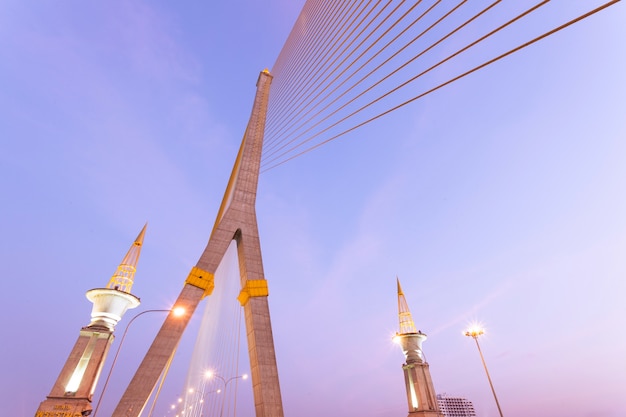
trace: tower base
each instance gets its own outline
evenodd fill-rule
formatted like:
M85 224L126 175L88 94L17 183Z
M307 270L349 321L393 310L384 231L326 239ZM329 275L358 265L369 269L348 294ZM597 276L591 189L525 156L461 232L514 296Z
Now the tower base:
M432 381L429 370L429 365L425 362L417 362L403 365L409 410L408 417L444 417L439 409Z
M442 413L438 411L428 410L418 410L420 411L409 412L408 417L446 417Z
M114 338L112 331L104 327L100 328L87 326L81 329L80 334L61 372L50 393L40 405L36 412L34 417L78 417L89 416L92 411L92 396L110 346ZM74 383L70 382L75 379Z
M41 403L34 417L82 417L91 415L92 409L91 402L86 399L73 399L49 397Z

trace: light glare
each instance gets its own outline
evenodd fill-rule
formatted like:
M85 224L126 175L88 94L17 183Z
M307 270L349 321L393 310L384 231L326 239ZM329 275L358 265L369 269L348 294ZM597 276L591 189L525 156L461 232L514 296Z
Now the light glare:
M485 332L484 326L480 323L476 322L474 322L469 325L469 327L462 333L466 336L476 338L479 336L483 335Z

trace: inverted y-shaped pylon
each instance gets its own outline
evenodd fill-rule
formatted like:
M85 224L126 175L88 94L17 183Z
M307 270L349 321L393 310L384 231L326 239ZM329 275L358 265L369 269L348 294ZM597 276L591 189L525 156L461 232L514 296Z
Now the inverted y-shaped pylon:
M232 240L236 241L238 250L241 290L238 298L244 308L248 345L256 415L266 417L283 417L283 412L267 297L268 289L263 270L255 206L268 98L272 75L266 69L260 74L257 84L257 90L250 119L240 148L207 246L196 265L192 269L176 302L176 307L185 307L186 314L182 319L169 317L165 321L111 417L139 417L168 362L173 355L192 314L201 300L212 292L214 285L214 274Z

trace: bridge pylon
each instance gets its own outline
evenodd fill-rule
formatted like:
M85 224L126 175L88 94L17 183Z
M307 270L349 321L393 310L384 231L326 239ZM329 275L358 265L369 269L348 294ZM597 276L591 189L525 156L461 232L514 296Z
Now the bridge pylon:
M244 309L256 417L283 417L283 411L269 310L267 281L264 276L255 206L267 108L272 77L266 69L259 75L256 94L250 118L207 246L187 278L175 306L185 308L186 314L182 317L174 318L168 316L113 413L111 417L139 417L165 368L172 357L187 325L199 302L206 296L210 295L214 287L214 274L230 243L236 240L239 263L241 290L238 298Z

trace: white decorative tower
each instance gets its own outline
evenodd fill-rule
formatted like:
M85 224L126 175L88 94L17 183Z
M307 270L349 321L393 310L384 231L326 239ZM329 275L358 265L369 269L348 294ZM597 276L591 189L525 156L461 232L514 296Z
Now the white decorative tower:
M98 288L87 291L86 296L93 304L90 324L82 328L75 344L47 399L41 403L34 417L78 417L90 415L92 408L91 404L93 394L111 344L114 338L113 333L115 326L127 310L137 307L140 303L140 299L130 293L144 237L146 226L144 226L108 284L105 288Z
M439 410L431 377L428 364L425 360L421 345L427 338L425 334L416 330L415 326L398 278L397 281L399 319L399 332L395 335L394 339L402 348L406 361L403 366L409 411L409 417L443 417Z

